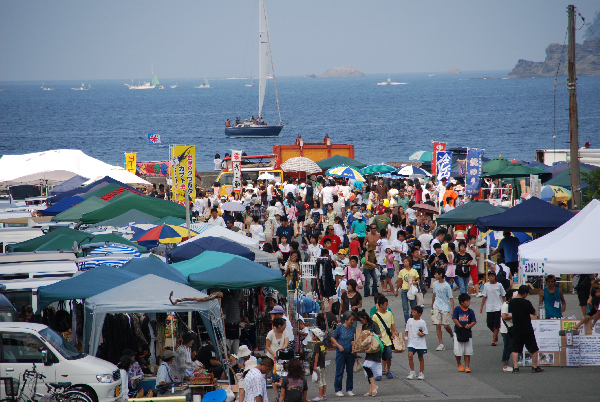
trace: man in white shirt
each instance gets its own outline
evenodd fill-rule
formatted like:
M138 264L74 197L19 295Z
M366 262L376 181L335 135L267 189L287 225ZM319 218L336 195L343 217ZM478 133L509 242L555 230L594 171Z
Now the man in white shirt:
M329 184L322 189L323 205L324 209L327 204L333 204L334 187L334 183L330 182Z
M421 243L421 249L425 252L426 252L431 249L430 248L431 243L433 239L433 237L430 232L430 227L427 223L421 227L423 232L418 238L418 239Z
M259 365L249 370L244 379L244 402L267 402L269 401L267 392L265 375L273 370L273 360L268 357L262 357Z
M438 198L439 206L443 201L444 195L446 191L446 184L447 180L446 178L442 178L442 180L440 184L438 184L436 189L438 194Z
M339 195L341 195L341 201L345 202L346 203L345 207L349 207L349 201L351 190L350 186L342 182L338 189Z
M284 186L283 191L283 197L286 198L287 198L288 193L292 193L294 197L295 198L296 198L298 190L296 186L295 184L294 186L292 179L288 179L288 181L286 185Z
M218 210L214 207L211 211L211 216L208 221L207 223L212 225L216 225L224 227L226 227L225 221L224 221L222 217L218 216Z

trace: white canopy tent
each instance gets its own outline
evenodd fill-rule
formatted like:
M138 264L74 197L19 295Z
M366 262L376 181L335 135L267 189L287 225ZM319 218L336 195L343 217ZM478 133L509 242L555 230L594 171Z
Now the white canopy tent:
M129 185L151 185L151 183L140 177L119 166L114 166L108 171L97 177L93 178L82 184L86 185L107 176L122 183Z
M543 274L600 274L600 259L598 255L598 249L600 245L600 238L596 232L600 226L600 201L592 200L588 205L571 219L553 231L535 240L519 246L519 256L521 260L521 268L525 267L523 273L527 275L528 267L543 268Z
M203 231L196 236L180 244L181 245L188 243L200 238L205 237L219 237L239 243L243 245L248 246L255 248L259 248L259 244L258 240L251 238L228 229L221 226L215 225L209 225L211 227Z
M224 340L224 330L220 307L218 299L199 302L183 302L173 305L169 300L169 295L173 291L173 300L185 298L205 298L207 295L191 287L150 274L94 296L85 301L84 344L89 349L85 351L94 357L97 353L105 318L107 313L147 313L186 312L195 311L199 312L213 344L220 345L216 338L217 332L220 340Z
M19 155L3 155L0 159L0 185L35 184L55 184L60 183L78 175L88 179L108 175L114 167L106 163L87 155L80 150L63 149Z

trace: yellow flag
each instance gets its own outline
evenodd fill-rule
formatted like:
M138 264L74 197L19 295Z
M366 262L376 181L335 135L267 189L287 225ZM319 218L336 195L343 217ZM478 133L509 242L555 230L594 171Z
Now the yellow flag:
M125 156L126 166L126 170L134 174L136 174L137 157L137 153L133 152L134 153L126 153Z

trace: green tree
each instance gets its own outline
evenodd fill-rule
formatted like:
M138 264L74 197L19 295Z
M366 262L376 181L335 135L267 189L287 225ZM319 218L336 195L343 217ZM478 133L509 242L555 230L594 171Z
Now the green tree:
M599 168L588 172L590 173L581 172L581 177L583 182L587 183L590 186L582 191L583 199L584 206L593 199L600 199L600 168Z

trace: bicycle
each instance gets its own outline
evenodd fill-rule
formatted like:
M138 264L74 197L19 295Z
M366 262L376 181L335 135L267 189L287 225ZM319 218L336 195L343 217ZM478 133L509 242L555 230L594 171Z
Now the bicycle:
M33 364L33 370L25 370L22 376L23 378L23 383L20 389L16 402L37 402L39 398L46 401L67 402L93 402L92 398L84 392L74 389L69 389L73 383L67 382L46 383L47 391L47 395L36 393L38 380L43 380L47 377L36 370L36 365ZM29 382L29 395L25 391L26 387Z

